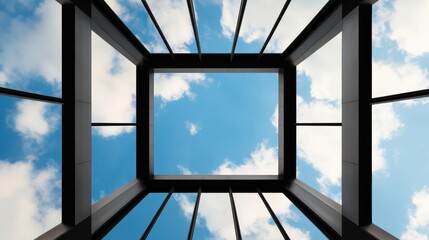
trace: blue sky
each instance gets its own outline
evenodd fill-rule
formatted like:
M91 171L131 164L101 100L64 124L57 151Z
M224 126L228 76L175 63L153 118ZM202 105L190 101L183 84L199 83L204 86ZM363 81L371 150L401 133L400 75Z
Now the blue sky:
M277 128L278 78L276 73L243 74L239 73L155 74L154 99L155 174L277 174ZM0 210L0 231L2 239L31 239L61 222L61 106L0 96ZM426 176L429 171L427 129L429 101L424 99L373 106L373 222L401 239L429 239L429 182ZM61 97L61 6L54 0L0 1L0 86ZM428 2L396 0L376 2L373 12L373 97L429 88L429 33L426 29ZM297 67L297 122L341 122L341 33ZM135 66L94 33L92 38L92 122L135 122ZM299 127L297 133L297 178L341 204L341 127ZM96 202L135 178L135 129L131 127L94 127L92 131L92 201ZM230 52L240 0L194 0L202 52ZM197 52L185 0L148 1L174 52ZM258 52L266 38L284 1L248 1L236 52ZM227 194L203 194L194 239L231 239L234 233ZM235 194L242 233L248 239L281 239L279 233L257 194ZM105 0L109 5L151 52L165 52L166 49L140 1L136 0ZM326 2L321 0L292 1L266 52L282 52ZM186 236L195 200L197 194L174 194L150 235L150 239L169 239L173 236ZM292 239L324 239L323 235L282 194L264 194ZM166 194L150 194L107 235L105 239L134 239L141 235ZM18 231L21 224L26 224L27 231ZM171 231L162 231L167 225ZM170 220L178 223L171 227Z

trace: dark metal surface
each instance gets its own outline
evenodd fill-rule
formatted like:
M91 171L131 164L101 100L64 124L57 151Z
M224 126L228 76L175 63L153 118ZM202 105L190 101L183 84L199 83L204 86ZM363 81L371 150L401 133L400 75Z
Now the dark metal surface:
M225 54L219 53L213 54L207 53L202 55L200 60L197 54L175 54L175 59L171 59L168 54L151 54L151 60L149 63L149 67L154 68L156 73L161 72L239 72L240 70L248 72L278 72L278 69L284 66L283 62L284 58L281 54L265 54L260 58L258 58L258 54L234 54L234 61L230 62L230 54Z
M290 239L276 215L263 195L259 188L258 187L257 191L259 195L265 206L269 212L272 218L282 235L284 239L290 240Z
M296 126L342 126L342 123L296 123Z
M174 54L163 32L158 23L149 6L146 0L141 0L144 6L152 21L161 37L170 54L171 57L174 58Z
M371 105L386 103L400 101L409 100L419 98L429 97L429 90L427 89L425 90L421 90L403 93L385 96L373 98L371 101Z
M237 240L241 240L242 239L241 234L238 218L236 210L235 203L232 191L232 189L230 186L229 191L229 195L231 207L233 219L234 226L236 238Z
M273 27L270 32L259 53L259 57L261 57L264 51L272 37L279 24L285 13L291 1L292 0L287 0L284 5L278 17L275 22Z
M197 198L196 200L194 209L190 226L187 239L190 240L194 239L193 238L193 235L196 222L198 214L199 202L200 202L201 192L201 188L199 188Z
M136 123L93 123L90 125L94 127L105 126L135 126L138 124Z
M289 181L296 178L296 67L289 65L283 68L281 73L279 77L283 76L284 82L284 86L282 90L284 91L283 99L279 99L279 105L283 103L284 114L279 115L279 144L282 144L281 140L283 139L284 163L280 162L279 166L284 176L285 181ZM284 122L284 130L282 131L282 127L282 122ZM279 147L279 151L281 151L281 147Z
M164 208L174 191L174 187L172 187L170 191L162 203L158 210L154 216L143 234L141 238L141 240L145 240L148 236L151 230L162 212Z
M247 0L241 0L241 2L238 16L237 20L236 29L234 35L233 43L231 51L230 60L231 61L233 60L236 46L240 31L242 22L244 15Z
M187 0L187 4L189 12L192 25L194 33L195 40L198 52L198 54L201 61L201 50L199 38L197 24L196 20L194 7L193 0Z
M31 100L39 101L56 104L62 104L63 100L60 98L54 97L38 94L22 91L6 88L0 87L0 95L3 95L8 96L21 98Z

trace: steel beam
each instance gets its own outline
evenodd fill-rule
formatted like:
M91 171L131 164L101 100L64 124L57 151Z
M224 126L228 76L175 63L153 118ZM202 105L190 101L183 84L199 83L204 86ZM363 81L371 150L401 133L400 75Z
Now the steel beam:
M31 100L46 102L46 103L61 104L63 103L63 100L60 98L49 96L34 93L6 88L0 87L0 95L2 95L26 99Z
M279 89L279 125L278 129L279 139L279 176L283 177L287 182L296 178L296 67L289 65L280 70L279 76L280 80Z
M199 202L200 202L201 192L201 188L199 188L196 201L195 204L193 214L187 239L190 240L194 239L193 238L193 235L196 222L198 214Z
M278 18L277 18L275 23L268 36L259 53L259 57L261 57L264 51L272 37L274 33L285 13L291 1L292 0L287 0L284 5L280 13L279 14Z
M238 16L235 33L234 34L234 38L231 53L230 57L230 61L232 61L234 57L235 50L237 41L239 36L239 34L241 27L247 1L248 0L241 0L241 2Z
M195 15L195 11L194 7L193 0L187 0L187 4L189 12L192 25L194 33L195 40L198 52L199 57L201 61L201 50L199 38L197 24Z
M162 39L169 52L172 59L174 59L174 55L173 51L170 46L165 36L156 19L154 15L151 10L151 9L146 0L141 0L147 12L156 28Z
M242 239L241 234L238 218L236 209L233 195L231 187L229 189L229 195L231 207L233 219L234 226L236 238L237 240L241 240Z
M379 97L374 98L370 101L372 105L386 103L400 101L415 99L420 98L429 97L429 90L425 89L427 90L421 90L404 93L397 94Z

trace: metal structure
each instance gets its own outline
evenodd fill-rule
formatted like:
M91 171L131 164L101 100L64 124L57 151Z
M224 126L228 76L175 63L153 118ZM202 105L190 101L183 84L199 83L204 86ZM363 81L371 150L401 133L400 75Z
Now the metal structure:
M103 0L57 0L62 6L62 99L4 88L0 88L0 94L53 103L62 105L62 223L39 237L39 239L101 239L135 206L150 192L170 192L141 238L145 239L173 192L199 192L187 239L192 239L201 192L220 192L229 193L234 225L237 239L241 239L239 220L236 213L233 192L251 192L258 193L284 238L290 239L261 192L283 192L329 239L397 239L372 223L371 120L371 105L375 104L429 96L429 90L419 91L376 98L371 98L371 18L372 6L377 0L330 0L282 54L265 54L264 50L287 8L291 0L286 0L284 6L260 52L253 54L239 54L234 52L246 6L246 0L241 1L231 54L206 54L201 52L193 4L192 0L187 1L198 50L198 54L174 54L146 1L142 2L169 51L169 55L150 53L115 14ZM153 173L153 112L153 73L173 71L178 72L242 71L247 72L279 72L279 174L274 176L158 176ZM342 31L342 123L296 123L296 66L330 40ZM91 123L91 30L96 33L128 59L136 65L136 106L137 112L136 123ZM342 126L342 206L311 188L296 178L296 126ZM91 126L119 126L135 126L137 130L136 178L115 192L92 205L91 200Z

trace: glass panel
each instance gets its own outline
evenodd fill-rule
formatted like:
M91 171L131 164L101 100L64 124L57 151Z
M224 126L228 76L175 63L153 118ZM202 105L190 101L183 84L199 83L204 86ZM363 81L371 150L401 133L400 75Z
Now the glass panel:
M236 53L259 53L278 16L286 1L284 0L272 0L270 1L248 1L246 5L245 13L243 19L239 35L239 41L240 40L237 44ZM235 33L235 25L234 27L234 35ZM257 17L262 16L264 17Z
M188 235L190 225L193 212L194 205L196 197L196 194L182 193L174 193L165 207L149 235L147 239L186 239Z
M115 0L104 0L117 15L126 25L130 30L142 43L149 51L159 53L164 53L168 52L161 38L149 16L144 7L141 1Z
M194 233L193 239L218 239L222 240L231 239L235 239L235 233L231 208L229 196L227 193L203 193L201 196L197 222Z
M274 223L268 211L257 193L234 193L234 197L238 219L240 226L241 234L244 239L283 239L282 235L277 227Z
M136 138L135 127L127 127L127 134L123 134L115 137L105 137L122 130L124 127L109 126L107 127L93 127L92 132L92 199L93 203L107 196L127 183L136 178Z
M297 127L297 177L308 185L324 194L340 204L341 202L341 127L334 127L330 126L326 127L316 126L311 126L307 127Z
M340 33L317 51L310 56L297 66L297 123L303 123L307 122L314 123L323 123L327 122L334 123L340 123L341 121L341 60L341 45L342 34Z
M187 4L185 0L174 0L176 1L166 0L162 1L156 0L147 0L149 6L170 46L175 53L180 53L197 52L195 44L194 34Z
M373 105L373 164L372 168L373 174L373 222L397 237L401 239L424 239L429 237L429 181L427 177L429 170L428 151L429 145L427 138L429 131L427 124L429 117L428 97L424 99L398 102L390 104Z
M301 32L316 15L328 1L326 0L302 0L300 1L291 1L291 2L271 41L270 42L267 47L267 52L275 52L280 53L284 51L289 45Z
M428 73L429 69L429 36L426 23L429 22L429 2L425 1L417 1L398 0L394 1L379 1L374 4L373 11L372 33L373 37L373 45L372 80L373 86L372 91L372 96L376 97L407 92L425 89L429 89L429 77Z
M0 87L4 87L47 95L61 97L61 5L55 1L47 0L37 0L33 1L0 1L0 28L3 32L0 36Z
M0 190L0 230L2 239L33 239L57 225L61 222L61 147L61 106L40 102L0 96Z
M308 239L328 239L320 231L303 213L294 205L290 201L284 194L280 193L265 193L264 196L268 202L290 238L293 239L305 240Z
M150 193L130 212L125 216L123 220L108 233L103 239L109 240L126 239L140 239L145 230L156 213L159 207L165 198L166 193Z
M276 107L278 100L278 73L211 73L206 75L176 74L155 74L154 95L154 162L155 174L278 174L278 158L277 154L278 136L276 131L277 121L275 117Z
M92 122L122 123L130 123L135 122L135 102L136 80L136 67L128 60L102 39L96 34L92 32L92 88Z

